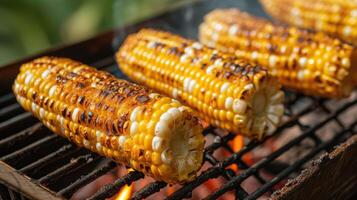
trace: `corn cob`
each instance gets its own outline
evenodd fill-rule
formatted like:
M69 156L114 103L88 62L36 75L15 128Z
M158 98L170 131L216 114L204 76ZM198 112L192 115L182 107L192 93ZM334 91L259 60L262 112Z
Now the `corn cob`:
M268 13L276 19L296 26L325 32L338 37L355 45L357 45L357 1L353 0L281 0L260 0L262 5Z
M357 82L357 52L353 47L336 39L321 33L314 33L292 27L286 27L275 25L264 19L254 17L237 9L217 9L206 15L204 21L200 26L199 37L201 42L222 51L234 54L238 57L246 59L268 68L272 75L274 75L285 87L297 90L306 94L337 98L348 96L352 91Z
M18 101L26 110L30 111L54 132L68 139L78 145L110 158L119 163L140 171L157 179L172 183L179 183L191 180L199 169L202 163L204 141L201 124L188 107L183 106L177 101L157 94L143 87L122 80L118 80L113 76L72 60L63 58L43 57L22 65L20 72L13 85L13 90Z
M261 139L266 133L272 133L277 126L283 113L283 93L280 89L280 85L270 76L266 70L235 57L227 55L197 43L166 32L146 29L128 37L116 55L117 60L122 71L135 81L146 85L158 91L177 99L197 111L199 116L207 122L218 127L253 138Z

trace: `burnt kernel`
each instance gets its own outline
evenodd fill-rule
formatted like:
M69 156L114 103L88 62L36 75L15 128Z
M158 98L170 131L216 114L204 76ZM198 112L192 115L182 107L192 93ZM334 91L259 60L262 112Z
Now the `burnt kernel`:
M128 95L129 93L133 91L134 90L129 89L131 88L125 87L124 92L123 90L124 94Z
M322 83L322 79L321 79L320 75L318 75L314 77L314 80L319 83Z
M67 113L67 107L65 107L61 112L62 116L65 117L66 117Z
M117 103L120 103L126 98L120 95L116 95L116 99Z
M103 106L103 110L107 111L109 107L107 104L104 104Z
M172 54L176 55L179 51L177 47L174 47L170 48L168 52L170 54Z
M246 90L242 92L242 97L241 97L244 101L249 93L249 90Z
M137 95L139 92L136 90L132 90L126 95L129 97Z
M202 69L206 68L208 64L206 63L202 63L201 65L201 69Z
M105 124L105 128L107 135L111 135L112 131L111 129L111 125L109 124L113 124L111 122L111 120L107 120Z
M143 149L139 149L139 157L144 156L145 151Z
M182 42L181 45L183 47L187 47L189 44L186 42Z
M145 103L149 101L150 99L151 98L145 95L141 95L137 97L136 96L136 100L141 103Z
M83 135L84 139L88 140L89 138L88 132L86 128L84 132L83 130Z
M223 75L223 77L229 79L232 75L233 77L233 73L231 72L225 72Z
M87 114L87 122L90 123L93 117L93 114L90 110Z
M101 108L103 104L104 103L100 102L96 104L96 108L98 109L102 109Z
M110 137L107 137L106 141L105 142L106 146L109 148L111 148L111 144Z
M81 122L85 122L86 120L86 113L84 110L80 116L80 120Z
M50 102L49 105L48 105L51 110L54 106L55 101L51 99L50 98Z
M83 96L79 96L78 98L78 102L80 105L84 105L83 104L85 100L85 97Z
M74 72L71 72L67 75L70 77L77 77L78 75L78 74Z
M303 43L305 40L305 38L301 36L299 36L297 40L298 43Z
M111 85L108 90L114 93L118 91L119 90L119 86L115 85Z
M211 58L210 59L211 62L214 62L217 58L218 60L218 55L216 54L212 54Z
M46 97L44 100L42 105L44 106L48 106L49 100L50 99Z
M34 91L32 95L32 99L35 100L37 96L37 93Z
M116 123L112 123L112 126L113 134L116 135L116 133L119 133L119 131L118 127Z
M241 75L246 76L248 74L248 70L244 69L243 69L241 73Z
M85 86L85 84L81 82L79 82L79 84L78 82L76 86L79 88L83 89Z
M111 92L107 90L104 90L104 92L103 90L101 94L105 97L109 96Z
M56 78L56 82L59 84L65 84L68 80L68 79L61 75L57 75Z
M262 70L261 67L257 66L254 66L253 68L253 72L256 73L260 72Z
M76 128L74 133L76 134L74 135L80 135L81 132L79 128L80 127Z

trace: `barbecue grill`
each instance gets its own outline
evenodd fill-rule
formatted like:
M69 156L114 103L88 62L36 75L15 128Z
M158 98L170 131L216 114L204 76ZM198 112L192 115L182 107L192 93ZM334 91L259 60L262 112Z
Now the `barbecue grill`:
M221 178L223 182L205 198L216 199L229 192L234 194L237 199L255 199L262 196L277 199L299 199L303 197L310 199L351 199L356 196L357 176L355 169L357 165L357 136L353 135L357 132L357 90L349 98L338 101L306 96L286 90L285 111L283 123L274 134L261 141L249 141L238 151L234 151L229 142L235 138L235 134L224 132L213 127L205 128L204 135L209 142L205 149L204 159L206 167L195 180L177 188L166 199L177 199L190 198L196 190L209 180ZM30 114L22 109L11 92L11 86L21 64L41 55L35 55L0 68L0 171L0 196L4 199L68 199L78 190L103 175L118 168L114 162L89 151L75 146L66 140L52 133ZM205 13L217 5L218 0L211 4L207 0L181 7L148 20L105 33L80 43L49 50L41 54L68 57L110 72L120 78L127 79L118 69L113 58L114 51L122 41L126 34L148 26L168 29L167 24L172 24L169 28L182 35L192 38L197 32L197 27ZM89 199L104 199L114 196L124 186L147 178L139 171L132 171L120 177L111 184L105 185ZM132 199L149 198L170 185L150 179L146 185L133 193ZM251 155L275 141L288 136L289 140L280 145L260 159L250 163L245 159L246 155ZM187 10L201 10L190 24L194 26L190 31L179 23ZM255 1L244 1L249 11L261 15L262 11L257 6ZM252 191L248 191L244 183L247 179L255 179L260 185ZM216 156L216 151L228 151L228 156L223 158ZM237 165L239 170L232 170L231 165ZM227 6L242 4L230 2ZM288 161L280 160L286 155ZM304 149L300 154L296 149Z

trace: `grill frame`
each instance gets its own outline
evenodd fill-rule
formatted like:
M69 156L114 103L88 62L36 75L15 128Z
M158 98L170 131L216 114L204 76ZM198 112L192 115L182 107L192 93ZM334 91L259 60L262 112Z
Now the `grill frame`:
M260 170L264 168L283 153L307 138L315 143L314 152L305 159L292 167L282 170L283 174L274 178L274 186L293 172L300 171L300 166L313 158L324 149L331 153L334 146L345 140L357 132L356 126L357 119L354 119L352 128L341 126L341 134L335 133L339 137L346 137L340 140L333 140L329 143L324 142L316 133L323 126L330 123L343 124L339 118L343 110L347 110L357 106L357 97L356 93L347 103L342 105L342 109L333 110L325 105L332 102L325 99L304 96L296 93L288 92L288 98L285 103L287 108L286 116L290 115L289 120L282 125L273 136L267 137L261 142L251 141L238 152L234 152L226 143L234 138L234 134L229 134L222 137L211 127L205 130L205 135L211 135L215 136L215 142L209 145L205 151L205 160L213 166L204 172L194 181L185 185L166 199L179 199L189 197L193 189L209 179L221 176L227 179L227 183L207 197L207 199L215 199L231 189L235 190L236 198L243 199L253 199L269 191L276 191L271 185L258 189L254 194L248 194L238 183L251 176L264 182L264 178L260 176ZM115 163L88 151L77 148L58 136L47 132L44 136L34 142L30 148L25 148L21 154L7 154L5 162L0 161L0 170L8 170L0 172L0 178L7 186L8 193L16 199L24 197L13 191L22 192L29 198L48 199L62 199L61 194L66 197L87 183L115 168ZM40 56L47 55L69 57L110 72L121 78L126 78L116 67L113 58L113 46L117 47L123 38L117 35L118 32L127 34L146 26L160 25L168 19L183 15L185 9L201 7L204 2L200 2L181 8L134 25L103 33L91 39L72 45L52 49L38 55L19 60L0 69L0 85L5 87L0 92L0 107L5 106L6 110L1 109L0 116L6 117L10 113L15 113L11 119L4 121L0 121L0 132L13 128L21 122L35 123L40 126L29 113L16 113L22 110L15 104L13 95L9 94L13 80L17 74L21 64ZM274 137L278 137L285 130L296 126L302 133L285 146L277 150L262 161L257 162L252 167L242 159L244 155ZM93 159L84 165L94 165L96 161L102 165L94 167L88 175L76 180L68 187L59 189L56 193L45 186L51 186L58 176L72 167L79 165L89 157ZM52 144L53 140L65 146L53 151L47 158L33 162L29 165L24 166L19 169L15 169L10 166L6 162L13 162L26 152L30 152L39 145L43 148L41 144ZM87 156L76 161L70 162L65 165L58 165L63 167L64 171L55 171L38 179L34 178L30 179L28 173L33 177L39 170L33 172L35 168L56 157L54 163L69 156L61 154L70 150L69 155L77 155L73 157ZM103 199L116 193L121 187L144 177L142 173L133 171L116 180L113 184L105 186L89 199ZM167 186L166 183L156 181L149 184L134 194L133 199L143 199ZM328 118L310 127L300 121L300 118L318 110ZM215 150L222 147L233 154L223 161L219 161L212 155ZM32 129L26 130L22 129L9 134L21 141L25 138L30 138ZM286 185L290 190L282 189L283 195L276 195L272 198L286 199L295 189L304 186L299 184L292 186ZM309 106L296 113L292 111L300 101L310 102ZM242 170L237 174L233 171L224 168L233 163L237 163ZM344 149L355 148L355 145L350 145ZM0 143L0 149L7 145ZM5 178L4 174L12 174ZM27 123L21 123L22 127ZM1 155L1 160L5 159ZM353 159L347 157L344 159Z

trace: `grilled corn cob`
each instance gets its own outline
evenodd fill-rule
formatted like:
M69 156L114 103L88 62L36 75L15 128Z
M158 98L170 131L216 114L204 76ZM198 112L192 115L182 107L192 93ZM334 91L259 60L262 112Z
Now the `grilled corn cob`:
M204 22L200 25L199 38L202 43L225 52L230 52L241 58L247 59L269 69L272 75L276 76L282 84L286 87L298 90L305 94L316 95L335 98L348 96L351 92L356 84L357 76L357 54L355 49L351 46L336 39L321 33L314 33L292 27L286 27L275 25L264 19L254 17L245 12L241 12L237 9L217 9L205 16Z
M72 60L63 58L43 57L28 63L23 64L13 86L13 90L18 101L26 110L30 111L46 125L51 130L77 144L142 172L155 178L170 183L184 182L192 179L201 166L202 162L204 141L201 124L188 107L183 106L177 101L152 92L145 88L122 80L118 80L113 76Z
M325 32L338 37L355 45L357 45L357 1L353 0L260 0L266 11L276 19L297 26L306 28Z
M166 32L146 29L128 37L116 55L121 70L134 80L172 97L195 109L200 117L212 125L253 138L262 138L266 132L271 133L277 126L283 113L283 93L280 89L280 85L270 76L266 70L235 57L227 55L197 43Z

